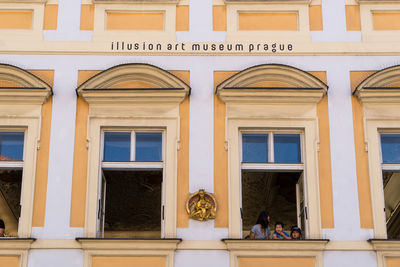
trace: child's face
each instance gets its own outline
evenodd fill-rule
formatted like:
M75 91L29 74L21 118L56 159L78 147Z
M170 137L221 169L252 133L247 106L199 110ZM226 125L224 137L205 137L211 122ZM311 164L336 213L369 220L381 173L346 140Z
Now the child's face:
M275 231L278 232L282 232L283 228L282 225L279 224L275 226Z
M300 238L300 233L296 231L293 231L292 236L293 239L297 239Z

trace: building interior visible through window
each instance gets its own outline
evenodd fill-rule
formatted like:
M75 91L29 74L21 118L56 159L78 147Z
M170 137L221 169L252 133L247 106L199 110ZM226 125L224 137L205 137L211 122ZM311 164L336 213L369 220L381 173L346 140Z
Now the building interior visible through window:
M385 205L385 210L387 233L387 239L400 239L400 134L396 133L381 133L380 138L381 142L382 162L382 172L383 186Z
M241 195L242 237L248 236L251 228L255 223L258 215L260 211L264 210L270 213L271 221L269 225L272 229L276 222L280 221L285 224L285 231L290 231L292 226L299 226L306 234L307 224L306 203L304 193L304 181L302 157L302 132L272 131L242 131L241 139L242 145L241 187L242 193Z
M0 131L0 218L8 228L5 228L4 236L11 237L18 237L18 224L21 211L21 193L23 168L24 148L24 132L10 131Z
M103 137L104 143L101 183L101 191L99 201L98 224L99 236L104 237L154 238L160 238L162 235L163 207L162 203L163 189L163 134L159 131L105 131Z

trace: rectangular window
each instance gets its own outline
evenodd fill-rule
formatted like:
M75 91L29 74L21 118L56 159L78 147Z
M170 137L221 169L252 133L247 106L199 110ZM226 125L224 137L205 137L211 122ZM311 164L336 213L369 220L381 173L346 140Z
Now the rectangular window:
M264 131L256 131L246 130L241 133L242 150L241 179L241 201L242 233L243 237L247 237L252 226L256 224L258 214L262 211L269 211L271 218L270 228L272 233L274 229L274 223L278 221L285 223L285 231L289 232L291 227L296 225L302 228L304 237L306 236L307 226L307 210L304 191L304 180L302 158L302 132Z
M0 217L4 222L6 227L5 230L5 236L10 237L18 237L18 224L21 211L21 197L22 179L24 150L24 132L12 131L0 131L0 202L2 213L1 212Z
M382 173L385 208L384 206L386 220L387 234L388 239L396 239L400 238L400 134L396 133L380 133L382 163Z
M101 185L99 197L98 228L98 236L103 237L160 238L162 234L163 210L163 131L157 131L135 130L133 131L105 131L103 134L103 157L101 177Z

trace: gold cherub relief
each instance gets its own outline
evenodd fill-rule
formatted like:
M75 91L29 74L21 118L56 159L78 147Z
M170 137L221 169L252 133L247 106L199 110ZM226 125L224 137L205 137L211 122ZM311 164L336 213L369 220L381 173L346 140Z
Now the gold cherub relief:
M204 221L210 219L215 219L216 213L216 202L215 197L211 194L204 191L204 189L200 189L199 191L191 195L188 199L186 203L186 208L190 218L201 221Z

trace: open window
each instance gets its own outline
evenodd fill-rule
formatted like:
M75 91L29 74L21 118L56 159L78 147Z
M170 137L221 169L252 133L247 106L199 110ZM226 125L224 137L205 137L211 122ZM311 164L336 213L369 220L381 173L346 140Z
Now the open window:
M163 173L163 131L145 130L122 131L118 130L114 131L105 130L102 132L103 138L103 155L101 171L101 186L99 196L98 230L101 237L114 237L159 238L163 235Z
M272 218L271 225L278 221L285 223L287 231L292 226L300 226L304 231L307 224L307 210L304 198L304 191L302 149L302 136L301 132L295 131L294 132L282 131L242 130L241 135L242 150L241 157L241 197L242 201L241 206L242 231L243 237L247 236L259 213L264 210L269 212Z
M24 161L24 138L25 134L23 130L19 129L0 129L0 217L4 222L6 227L5 232L6 237L18 237L18 225L21 212L21 199L22 177Z
M24 70L17 67L5 64L0 64L0 219L4 220L5 224L5 233L6 237L30 238L32 229L34 193L35 191L36 167L38 150L41 144L42 118L42 111L43 105L52 94L52 90L50 86L34 75Z
M364 136L367 144L366 149L368 153L369 176L370 180L372 212L374 225L374 236L378 239L398 239L400 236L400 219L399 214L400 194L399 186L400 162L400 114L399 110L400 96L400 91L398 86L400 83L400 66L393 66L377 72L368 77L357 86L353 93L361 102L363 110Z
M400 239L400 132L392 132L384 131L380 133L380 137L382 161L382 173L384 197L385 216L388 239Z
M100 73L83 83L77 90L77 94L88 103L89 109L87 138L88 142L87 202L85 220L85 238L117 237L136 238L167 238L176 238L176 208L178 152L180 136L179 117L179 104L189 95L190 87L177 77L166 71L151 65L143 64L126 64L113 67Z
M309 239L318 239L322 237L319 197L318 178L318 155L316 143L318 139L317 104L327 92L327 86L317 78L303 71L289 66L272 64L252 67L242 71L232 76L217 86L216 91L217 96L226 104L226 139L228 152L229 194L229 238L242 238L246 236L251 226L255 224L259 213L264 210L268 210L271 214L272 223L281 220L289 227L293 225L300 225L304 232L303 237Z

